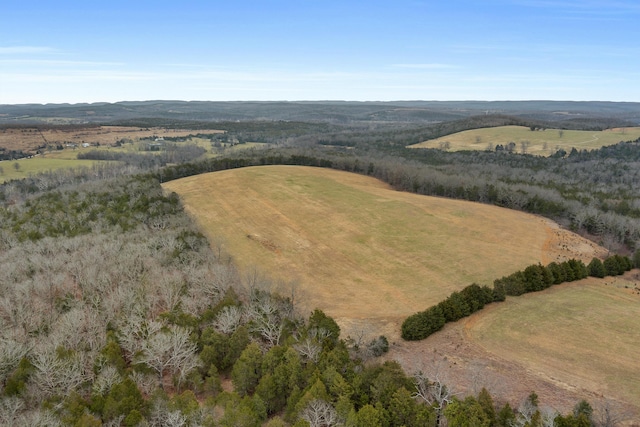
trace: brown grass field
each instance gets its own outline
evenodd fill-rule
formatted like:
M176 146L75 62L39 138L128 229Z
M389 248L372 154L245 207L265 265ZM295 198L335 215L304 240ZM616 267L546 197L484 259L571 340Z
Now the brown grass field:
M640 312L640 294L632 289L640 280L637 269L623 278L587 279L495 304L419 342L404 342L399 339L399 325L406 316L427 307L474 281L490 285L493 279L538 262L544 263L576 257L584 260L607 255L603 249L541 217L485 205L397 192L373 178L333 170L293 166L263 166L205 174L163 184L167 191L176 191L212 241L220 242L246 272L255 268L276 279L293 282L303 311L318 307L337 319L346 334L385 334L393 344L386 358L399 360L409 374L419 369L432 376L436 374L462 392L478 392L480 386L487 386L497 399L517 404L532 391L539 393L541 406L550 406L567 414L580 399L587 399L596 407L605 396L623 411L640 410L640 380L637 374L637 350L640 340L635 322ZM289 284L276 289L286 294L292 290Z
M621 141L628 141L640 138L640 127L618 128L601 131L584 131L551 129L532 131L528 127L518 126L504 126L497 127L469 130L412 145L408 148L444 148L448 143L450 151L475 150L494 150L496 145L506 145L513 141L516 145L515 152L523 153L523 142L526 146L526 153L535 155L548 156L555 153L558 149L562 148L568 153L574 148L581 150L591 150L600 148L604 146L613 145Z
M608 400L616 411L627 415L627 421L640 420L640 379L637 360L640 332L636 326L640 310L640 273L635 270L622 277L600 279L590 278L574 283L560 285L541 292L508 299L506 303L490 305L483 310L459 322L446 325L443 330L420 342L398 342L386 357L400 361L407 371L435 372L464 392L477 392L482 385L486 385L497 399L508 400L517 404L533 390L540 396L540 404L567 413L580 399L586 399L596 408Z
M293 281L306 311L319 307L338 320L347 331L365 324L396 338L401 322L406 316L438 302L450 294L474 282L491 285L494 279L536 262L544 263L579 256L588 261L601 249L590 242L562 231L554 223L539 217L492 206L394 191L385 184L369 177L326 169L292 166L264 166L199 175L163 184L166 190L178 192L188 209L212 239L223 241L226 249L246 271L255 268L280 281ZM565 249L567 236L576 241L578 253Z

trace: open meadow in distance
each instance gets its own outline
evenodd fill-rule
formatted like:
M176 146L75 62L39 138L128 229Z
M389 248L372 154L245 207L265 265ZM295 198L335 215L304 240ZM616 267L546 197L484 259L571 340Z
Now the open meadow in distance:
M35 174L48 171L53 171L61 169L68 169L84 167L89 167L100 161L89 160L67 159L60 159L44 157L32 157L34 158L16 160L10 161L11 160L0 161L0 183L14 179L22 179Z
M409 148L432 148L445 149L449 151L476 150L486 150L493 151L497 145L507 146L511 142L515 143L514 152L521 153L525 152L529 154L547 156L554 154L560 149L564 149L568 154L574 147L578 150L591 150L625 141L640 139L640 127L619 128L600 131L561 130L557 129L532 130L528 127L520 126L502 126L496 127L468 130L409 146Z
M0 128L0 149L9 150L20 150L26 153L41 153L30 158L0 161L0 183L14 179L21 179L37 173L94 165L97 161L76 159L79 153L96 150L102 150L138 153L145 151L149 142L153 142L155 138L185 138L184 143L197 145L207 150L207 155L216 156L211 153L212 145L210 139L192 136L198 134L212 134L224 132L219 130L180 130L160 128L147 128L108 126L93 126L89 127L67 126L68 127L48 128L12 127ZM244 144L222 149L234 150L249 148L253 144ZM159 153L146 151L148 154Z
M68 126L64 127L0 127L0 147L9 150L21 150L25 152L34 154L38 148L51 146L54 150L57 144L65 146L69 144L81 145L85 143L92 146L113 145L120 141L136 142L143 138L150 138L154 137L163 138L178 138L196 134L207 134L222 133L222 130L195 130L171 129L156 127L148 128L117 126Z
M493 280L535 263L543 263L575 257L588 261L602 250L596 245L558 228L556 224L543 218L499 207L395 191L381 181L365 176L328 169L294 166L261 166L204 174L165 183L163 188L180 194L188 212L195 217L213 245L223 245L245 271L255 268L276 279L294 284L281 286L280 292L287 295L295 288L296 298L307 311L319 307L335 318L348 333L366 324L378 333L384 333L394 339L399 336L399 326L405 317L439 302L452 292L473 283L492 285Z

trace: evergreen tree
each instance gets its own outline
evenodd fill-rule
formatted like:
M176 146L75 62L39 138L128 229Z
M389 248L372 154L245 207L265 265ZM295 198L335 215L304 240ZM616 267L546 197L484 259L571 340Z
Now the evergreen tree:
M383 427L383 417L378 409L371 405L367 404L360 409L354 417L350 417L353 421L351 425L354 427Z
M256 343L251 343L243 351L237 361L234 365L231 373L231 377L233 382L235 391L241 396L253 393L262 375L262 360L263 356L260 349Z
M531 265L524 269L524 273L525 287L526 292L532 292L539 291L545 288L545 284L544 282L542 273L539 265Z
M604 266L601 260L597 258L594 257L588 265L587 267L589 272L589 275L593 277L600 278L604 278L606 275L606 271Z
M616 276L620 274L621 274L621 270L623 271L622 267L619 264L619 260L615 256L611 256L607 258L606 258L603 263L605 271L607 276Z
M454 397L453 401L445 408L444 415L448 422L449 427L491 427L491 421L484 411L482 407L473 396L469 396L462 401Z
M551 262L547 267L553 277L553 284L558 284L563 283L568 280L567 279L565 271L563 267L559 264L555 262Z
M490 425L494 426L496 422L496 410L494 404L493 399L490 393L483 387L479 394L477 399L478 403L482 408L487 417L490 421Z

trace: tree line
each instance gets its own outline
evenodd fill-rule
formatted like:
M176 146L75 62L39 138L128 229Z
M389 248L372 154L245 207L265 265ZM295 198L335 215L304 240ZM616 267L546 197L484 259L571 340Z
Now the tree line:
M362 151L333 147L250 149L230 156L183 164L158 170L154 175L164 181L201 173L231 168L269 164L291 164L332 168L368 175L380 179L398 190L485 203L545 216L572 230L585 235L615 252L626 248L633 252L640 241L640 175L635 171L640 170L640 141L622 143L589 152L577 152L566 158L546 158L517 154L473 152L446 153L438 150L404 150L400 153L403 157L373 150Z
M640 269L640 249L635 254L633 259L618 254L608 257L603 261L595 257L586 267L582 261L573 259L561 263L553 262L546 266L535 264L494 281L493 288L472 284L459 291L455 291L443 301L423 311L414 314L406 318L402 324L401 331L402 338L406 340L421 340L442 329L447 322L454 322L470 315L480 310L487 304L504 301L507 296L519 296L526 293L542 291L554 285L583 279L589 276L600 278L621 275L635 267Z

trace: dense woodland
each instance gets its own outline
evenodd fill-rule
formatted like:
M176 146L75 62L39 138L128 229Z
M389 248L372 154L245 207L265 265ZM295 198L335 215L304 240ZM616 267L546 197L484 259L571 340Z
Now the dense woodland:
M515 402L494 401L489 389L468 397L458 394L435 373L404 372L396 362L377 363L376 359L389 348L385 336L363 341L341 336L337 323L320 310L301 314L293 298L269 292L276 286L258 272L237 271L233 258L214 242L208 242L185 213L176 194L163 194L160 182L209 171L264 164L296 164L335 168L378 177L400 190L490 203L549 216L623 254L637 251L640 238L640 142L625 142L593 152L574 152L549 158L498 152L448 153L435 150L408 150L403 147L419 131L397 131L396 139L366 139L376 131L358 130L317 138L318 124L304 125L254 123L243 128L236 123L227 130L240 141L256 140L261 131L269 147L228 153L222 147L217 158L198 161L192 147L150 161L141 154L108 159L119 163L63 172L51 172L0 185L0 425L23 425L292 426L615 426L622 418L605 402L577 402L572 413L559 414L550 409L552 402L540 402L535 392ZM473 308L514 294L542 289L558 282L552 266L534 266L497 281L492 292L473 285L439 305L445 321L454 321ZM613 260L565 269L591 275L619 273L638 259L612 255Z

